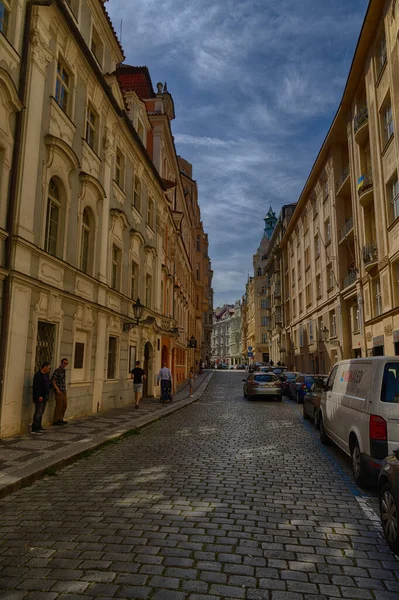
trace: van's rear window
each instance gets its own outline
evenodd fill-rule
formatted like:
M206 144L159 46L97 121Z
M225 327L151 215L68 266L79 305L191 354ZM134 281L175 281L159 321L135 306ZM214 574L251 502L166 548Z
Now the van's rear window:
M395 403L399 403L399 363L387 363L385 366L382 385L381 394L381 401L384 402Z

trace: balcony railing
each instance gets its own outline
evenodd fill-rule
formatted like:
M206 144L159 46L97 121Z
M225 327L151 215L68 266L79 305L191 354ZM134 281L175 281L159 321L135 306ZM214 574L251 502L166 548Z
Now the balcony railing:
M359 110L354 119L354 132L356 133L368 120L368 110L367 106L362 106Z
M341 187L349 175L350 173L350 169L349 164L342 172L336 184L336 191L338 191Z
M366 174L364 174L359 178L358 183L358 195L360 196L365 192L371 188L373 187L373 180L372 173L370 172Z
M344 278L343 283L343 289L347 288L349 286L354 283L357 279L357 270L353 270Z
M341 227L340 232L340 241L344 239L353 228L353 216L351 216L351 217L345 220L345 224Z
M377 261L378 259L378 253L377 246L375 241L372 242L368 244L366 244L363 248L363 261L364 265L368 265Z

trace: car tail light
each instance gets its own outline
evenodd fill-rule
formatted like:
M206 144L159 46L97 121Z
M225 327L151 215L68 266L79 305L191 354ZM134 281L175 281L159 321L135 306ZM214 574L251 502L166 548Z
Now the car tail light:
M370 415L369 432L370 430L370 439L376 440L380 440L387 441L387 424L385 419L380 416L376 415Z
M280 382L276 382L272 385L275 387L280 387L281 389L282 385Z
M253 381L252 383L251 381L251 386L255 387L259 387L259 383L255 381Z
M303 384L302 386L302 390L305 391L307 391L308 388L307 388L306 384Z

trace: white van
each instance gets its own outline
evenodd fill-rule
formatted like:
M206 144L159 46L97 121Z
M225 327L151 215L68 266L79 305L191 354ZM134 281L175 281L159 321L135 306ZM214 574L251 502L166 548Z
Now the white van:
M325 391L322 395L319 420L321 441L325 444L332 440L351 457L354 477L357 484L361 485L378 476L382 460L395 449L399 447L399 356L393 357L385 356L346 360L336 363L328 378Z

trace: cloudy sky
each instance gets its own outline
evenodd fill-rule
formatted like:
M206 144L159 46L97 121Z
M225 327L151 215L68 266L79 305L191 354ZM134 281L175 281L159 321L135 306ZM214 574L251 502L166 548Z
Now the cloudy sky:
M175 103L176 118L172 125L178 153L194 164L193 176L198 182L202 218L210 239L210 254L214 271L215 306L227 302L232 303L243 294L248 272L252 272L252 257L262 236L263 218L270 205L278 212L282 205L296 201L300 193L339 104L366 9L369 0L202 0L109 0L107 7L117 32L123 16L122 40L128 64L148 66L154 86L159 81L166 81Z

